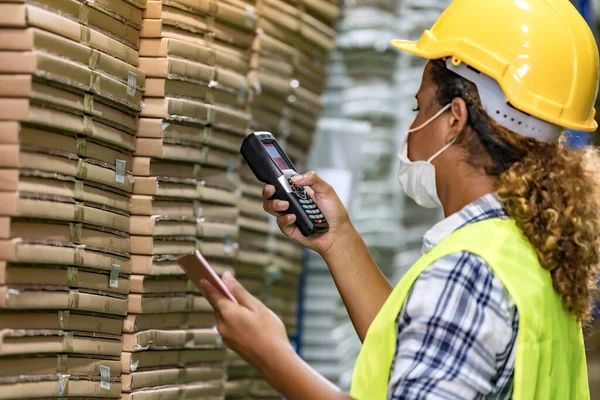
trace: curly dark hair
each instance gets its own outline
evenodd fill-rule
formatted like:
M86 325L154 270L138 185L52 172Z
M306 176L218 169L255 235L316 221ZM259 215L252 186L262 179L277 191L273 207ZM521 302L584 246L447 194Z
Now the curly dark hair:
M562 295L564 306L584 323L590 320L596 290L598 268L600 261L600 156L594 148L570 149L562 144L543 143L516 133L501 126L489 116L482 105L475 85L446 68L444 60L433 60L430 70L431 78L437 87L436 100L442 107L456 98L464 99L468 109L468 124L471 128L455 142L464 147L469 155L467 162L475 168L482 169L489 175L497 178L496 192L503 203L507 212L516 222L535 249L543 268L551 271L554 289Z

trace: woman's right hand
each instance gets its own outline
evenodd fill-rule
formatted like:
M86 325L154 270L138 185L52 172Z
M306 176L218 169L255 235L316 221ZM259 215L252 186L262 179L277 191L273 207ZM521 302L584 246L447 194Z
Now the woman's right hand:
M347 210L335 192L333 188L312 171L295 177L291 181L298 186L306 186L307 191L323 214L329 224L329 230L324 234L314 238L305 238L295 224L296 215L285 213L289 208L289 202L278 200L272 198L275 193L275 186L267 185L263 188L264 208L268 213L277 217L277 222L281 230L285 235L294 239L304 246L309 248L323 255L330 251L336 241L342 236L350 233L353 229Z

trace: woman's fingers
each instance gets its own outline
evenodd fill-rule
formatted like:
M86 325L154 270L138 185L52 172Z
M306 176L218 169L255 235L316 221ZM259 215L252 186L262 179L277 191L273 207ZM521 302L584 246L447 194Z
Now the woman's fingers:
M311 188L316 194L327 194L332 192L332 187L328 184L315 173L311 171L302 175L297 175L292 178L292 182L296 185L301 186L307 186Z
M263 207L265 211L272 215L277 216L281 215L281 213L289 209L289 202L285 201L277 200L267 200L263 203Z
M295 227L294 223L296 222L296 216L293 214L283 214L285 215L280 215L277 219L278 226L279 226L281 231L287 236L291 236L296 227Z
M272 198L276 191L275 187L272 185L265 185L263 188L262 195L263 199L268 200Z

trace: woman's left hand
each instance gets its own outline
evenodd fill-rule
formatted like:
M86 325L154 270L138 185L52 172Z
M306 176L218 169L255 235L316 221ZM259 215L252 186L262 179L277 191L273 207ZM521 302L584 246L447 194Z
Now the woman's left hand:
M215 310L217 319L217 330L223 338L223 343L238 354L248 362L263 372L276 362L273 358L283 350L287 350L292 348L287 336L285 326L279 317L259 300L253 296L234 278L230 272L226 272L223 276L223 282L240 304L236 304L223 295L220 291L204 279L201 283L207 299Z

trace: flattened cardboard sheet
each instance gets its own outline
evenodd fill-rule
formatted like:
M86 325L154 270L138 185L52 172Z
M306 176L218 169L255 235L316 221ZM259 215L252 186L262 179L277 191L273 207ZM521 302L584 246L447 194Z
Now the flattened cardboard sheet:
M199 126L195 124L186 124L178 121L149 118L139 118L137 137L152 138L166 138L178 140L184 140L206 145L212 148L216 148L226 150L237 153L246 135L239 131L230 131L212 126Z
M228 380L225 384L225 392L228 398L232 396L245 396L249 393L251 388L252 388L253 382L252 380L240 380L230 381Z
M104 144L97 143L87 138L82 137L78 137L71 133L66 132L63 134L33 127L28 125L0 122L0 130L5 126L9 129L3 130L0 134L0 144L19 144L21 147L48 153L62 153L78 155L83 158L87 158L107 164L112 167L116 168L117 163L122 164L127 172L132 170L132 153L109 147Z
M113 379L107 387L108 382L102 385L100 378L94 380L64 375L57 375L51 380L24 382L19 382L0 384L0 399L14 400L17 399L44 398L50 398L58 395L62 397L66 394L70 397L86 397L91 396L95 397L100 396L114 398L120 396L122 389L121 382Z
M140 39L140 57L147 57L161 58L171 56L186 59L210 66L217 66L237 73L246 76L250 68L247 55L239 51L233 51L228 47L213 43L208 46L203 46L199 44L194 44L181 40L169 38L164 38L160 39Z
M196 241L195 237L175 237L131 236L131 253L141 255L160 255L164 254L173 255L183 255L195 251L196 247Z
M136 138L136 147L135 156L148 157L167 160L183 162L203 164L227 169L230 165L234 168L239 162L239 154L227 152L217 149L212 149L204 145L200 145L196 142L187 141L175 139L166 139Z
M150 196L134 195L131 199L131 212L136 216L151 216L155 215L160 216L167 216L177 218L181 217L186 218L192 218L196 216L196 214L193 201L186 201L164 200L158 198L154 198ZM130 233L138 234L138 231L131 231Z
M114 18L113 17L87 5L73 0L44 0L43 5L47 10L66 17L84 26L86 26L98 31L136 50L139 43L140 31L125 23ZM34 1L28 0L21 0L21 2L28 3L34 3Z
M215 329L166 330L157 330L156 329L135 333L122 335L123 351L134 352L149 350L199 349L204 348L212 348L221 347L218 339L218 335Z
M253 29L243 30L238 27L230 25L222 20L204 15L195 14L173 7L166 5L162 5L160 12L160 18L145 19L141 32L141 38L152 38L175 37L183 35L194 35L197 40L201 40L206 43L206 39L209 35L214 37L217 41L243 49L250 49L254 36ZM189 1L190 5L195 6L206 6L211 4L208 2L195 2ZM178 31L183 31L178 36Z
M125 374L121 376L123 391L128 392L148 387L167 386L174 385L187 384L195 382L222 381L226 375L226 367L218 365L163 369L155 371L148 371L136 372L129 374Z
M122 371L125 373L135 372L143 369L170 366L178 366L182 367L188 365L212 363L223 363L226 359L226 353L224 348L222 349L179 350L171 351L172 350L159 351L145 351L132 353L124 351L121 355Z
M267 268L271 261L271 255L263 251L257 251L249 250L244 247L238 251L237 258L237 263L236 268L238 264L243 268L250 265L253 270L263 270ZM248 231L243 231L244 238L247 238Z
M126 193L130 193L133 185L132 183L133 177L129 172L124 173L122 183L118 177L115 170L101 166L79 158L75 155L56 155L25 151L18 152L18 146L8 145L0 145L0 166L6 168L22 169L29 171L40 171L45 173L62 175L89 181L101 185L109 186L115 189L119 189ZM10 179L13 184L19 182L18 175Z
M102 97L111 102L118 104L134 113L141 111L142 93L133 85L129 86L100 72L91 70L86 66L61 57L35 50L30 52L0 52L3 62L0 62L0 72L7 74L32 74L41 79L83 91L87 91Z
M169 119L191 123L199 124L203 126L209 124L236 132L245 133L249 127L250 117L248 113L238 111L210 104L184 99L166 97L164 98L146 98L144 101L144 107L140 115L144 117Z
M128 313L143 314L169 313L172 312L212 312L213 309L205 298L198 295L191 294L183 295L158 296L154 295L129 294L128 299Z
M0 4L0 26L10 28L23 28L34 27L51 32L105 53L117 58L136 67L139 61L139 55L136 50L96 30L81 25L77 22L48 10L28 4Z
M88 206L102 209L113 212L129 213L130 208L130 197L123 193L111 190L108 186L99 185L94 187L88 182L77 180L73 177L62 175L55 173L46 173L41 171L31 170L21 170L19 175L14 180L15 191L28 194L36 194L50 196L56 196L64 198L72 198L78 201L82 201Z
M222 399L224 394L224 384L221 382L203 382L184 385L167 387L148 390L142 390L131 393L124 393L120 399L124 400L175 400L183 398L203 400Z
M106 271L113 271L113 269L118 269L120 273L129 274L132 267L130 258L97 251L85 246L71 244L62 246L52 243L29 243L19 239L12 239L10 240L0 240L0 259L10 262L29 264L47 264L50 259L54 265L70 265L79 266Z
M91 376L100 376L100 365L110 368L111 376L119 376L121 373L121 363L117 357L109 357L105 356L101 359L97 357L93 357L82 355L75 355L59 354L57 355L38 355L40 356L29 355L26 357L4 357L0 358L0 377L21 376L25 376L34 373L37 375L42 375L61 374Z
M94 8L138 30L141 30L142 20L142 16L143 10L139 7L133 5L124 0L78 0L86 3L90 7Z
M177 263L178 256L174 255L158 255L152 256L132 255L133 271L131 271L135 274L159 276L166 275L185 275L184 271L179 266ZM206 255L213 268L220 275L226 271L235 272L232 263L224 260L215 259L210 255Z
M209 221L203 218L200 218L197 223L197 231L196 236L207 240L210 240L237 241L239 233L239 226L235 223L224 223Z
M62 310L50 312L11 312L3 311L0 323L0 329L10 328L15 329L38 330L53 330L76 331L118 335L121 333L123 318L110 318L103 316L89 315L74 313L68 310Z
M100 51L66 37L39 28L28 28L26 29L4 29L0 31L0 49L7 51L30 51L37 50L65 58L87 67L92 70L101 72L125 84L130 84L132 89L144 90L146 77L140 69L109 54ZM102 0L106 2L115 0Z
M103 124L95 122L91 116L82 116L43 107L34 104L30 104L27 99L14 99L0 98L0 107L8 107L11 112L5 109L0 109L0 121L13 121L18 120L32 125L49 128L64 132L68 132L92 138L101 143L105 143L127 151L133 151L135 148L135 139L133 135Z
M181 237L190 236L196 236L197 228L197 223L196 218L183 216L172 216L153 215L151 216L139 215L132 216L129 230L130 234L135 235L162 236L177 236Z
M195 180L160 177L137 177L134 184L134 194L139 195L145 195L169 198L190 199L201 200L207 202L211 202L233 206L237 206L240 197L236 193L212 187L206 186L203 182L199 182Z
M130 285L128 276L119 276L117 271L117 275L111 278L110 273L103 274L75 267L48 267L14 264L8 264L2 261L0 264L0 285L13 286L23 285L46 286L58 286L82 289L89 289L99 291L123 294L128 294Z
M142 275L131 275L131 293L146 294L173 293L190 293L199 292L189 280L182 276L165 278L166 277L160 277L160 278Z
M7 355L49 353L74 353L94 355L119 356L121 348L121 342L119 338L108 339L95 337L88 337L71 332L44 330L37 331L5 329L0 331L0 355Z
M247 86L245 82L236 89L227 88L223 85L208 83L207 84L187 81L182 79L149 78L147 81L147 89L145 95L149 97L174 97L187 98L201 101L210 104L216 104L244 111L247 105L249 94Z
M295 106L295 103L282 103L281 98L263 92L260 96L256 96L253 103L253 118L260 123L264 123L274 127L276 133L280 133L289 136L298 136L297 143L304 143L309 142L309 139L317 127L318 118L315 114L315 111L308 112ZM278 132L284 129L288 130L288 132ZM254 114L258 112L262 113L258 116ZM279 120L285 121L280 124ZM290 125L289 127L284 125Z
M253 197L242 196L240 203L240 210L241 214L247 216L258 219L267 219L268 215L265 211L263 207L263 200L260 200Z
M0 217L0 239L9 239L20 238L27 242L44 244L45 243L60 245L67 245L71 243L77 244L81 244L121 255L125 255L129 252L130 242L129 235L121 232L101 227L78 223L65 223L58 221L30 220L5 217Z
M129 229L130 223L129 216L125 214L110 211L95 207L88 206L81 202L74 201L73 199L45 195L10 192L0 192L0 202L3 206L0 215L24 218L31 218L51 220L57 220L69 222L79 222L108 228L127 233Z
M286 103L291 103L295 107L302 110L310 114L320 114L323 109L322 101L319 96L300 86L297 82L292 81L259 71L257 71L251 79L257 79L263 93L268 94L282 99L282 106Z
M153 329L179 329L212 328L216 323L216 318L213 311L207 311L205 312L179 312L169 313L147 314L128 314L123 323L123 332L130 333L138 332Z
M240 215L238 222L240 226L240 231L247 230L264 234L269 234L271 231L271 226L267 220L260 219L256 219L254 216L250 217L244 215ZM248 245L240 238L240 242L244 247Z
M124 316L127 312L127 299L96 294L76 290L54 291L27 289L16 287L12 287L0 286L0 309L15 310L64 310L81 311Z

